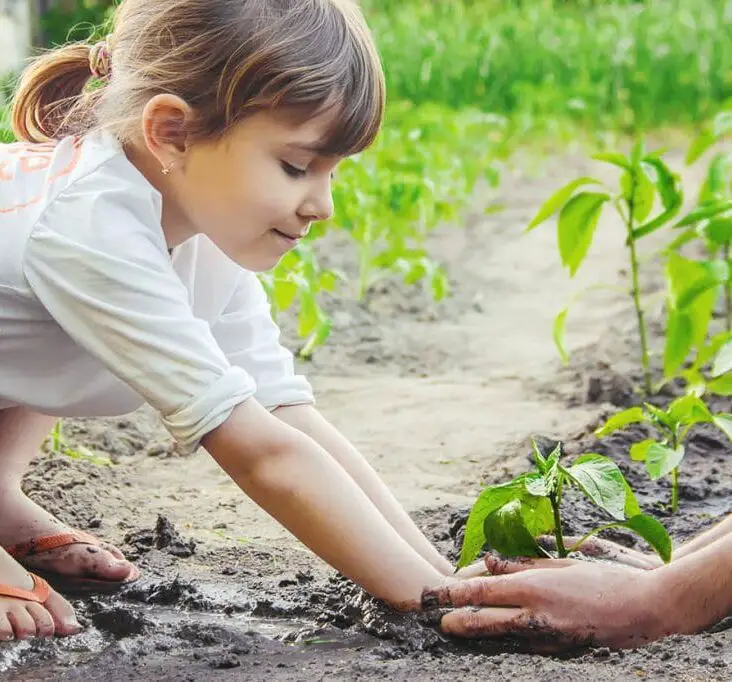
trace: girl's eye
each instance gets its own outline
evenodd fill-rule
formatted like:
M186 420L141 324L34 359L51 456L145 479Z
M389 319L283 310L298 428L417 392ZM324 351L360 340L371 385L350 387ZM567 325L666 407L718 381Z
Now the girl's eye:
M284 171L290 176L294 178L300 178L305 176L307 172L306 170L297 167L284 161L281 162Z

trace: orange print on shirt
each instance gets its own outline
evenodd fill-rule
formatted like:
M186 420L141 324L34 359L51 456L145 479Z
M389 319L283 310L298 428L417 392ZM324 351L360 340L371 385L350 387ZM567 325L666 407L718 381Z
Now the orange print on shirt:
M13 174L9 160L0 160L0 182L15 180L18 174L26 175L46 170L50 167L56 147L56 143L43 143L39 144L25 143L15 143L7 146L6 152L11 156L20 155L16 168L18 173ZM56 173L48 177L41 193L24 203L6 207L0 207L0 214L4 214L18 211L40 202L44 198L47 187L59 179L70 174L78 164L81 154L82 140L78 137L74 137L72 143L72 153L68 164Z

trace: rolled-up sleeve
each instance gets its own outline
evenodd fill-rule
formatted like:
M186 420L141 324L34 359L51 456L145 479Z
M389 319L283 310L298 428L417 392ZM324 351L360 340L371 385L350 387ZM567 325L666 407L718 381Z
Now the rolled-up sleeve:
M234 293L226 308L212 328L215 338L231 364L242 368L254 379L257 386L255 398L270 411L280 406L315 403L315 399L311 385L305 377L295 371L293 354L280 344L280 330L272 318L270 305L260 281L254 273L242 270Z
M29 235L23 266L27 284L58 325L79 345L102 362L105 367L144 398L159 414L181 450L193 451L205 435L225 421L236 405L256 394L256 380L241 366L233 366L217 343L208 323L194 316L186 289L172 267L160 226L159 195L148 195L144 188L112 178L79 183L51 204Z

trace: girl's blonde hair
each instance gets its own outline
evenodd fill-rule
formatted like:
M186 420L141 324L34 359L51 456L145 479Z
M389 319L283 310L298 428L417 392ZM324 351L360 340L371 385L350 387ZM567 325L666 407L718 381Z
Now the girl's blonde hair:
M256 112L268 109L287 109L303 120L333 106L336 114L322 153L344 156L361 151L372 143L382 123L385 97L384 77L377 50L359 9L352 0L124 0L116 12L108 42L112 74L100 83L93 79L91 63L98 57L90 44L74 43L53 50L34 60L22 74L12 105L12 126L17 138L32 142L45 142L102 128L113 131L122 142L132 139L147 101L156 94L171 93L184 99L198 113L187 132L194 141L220 140L231 127Z

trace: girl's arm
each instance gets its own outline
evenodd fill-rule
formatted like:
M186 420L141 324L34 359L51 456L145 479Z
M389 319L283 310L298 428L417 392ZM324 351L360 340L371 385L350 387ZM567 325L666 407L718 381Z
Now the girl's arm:
M309 436L286 424L271 414L255 400L249 399L239 405L224 423L204 437L202 444L247 495L334 568L357 583L374 596L401 610L419 610L423 589L443 584L446 578L424 558L391 526L369 498L333 457Z
M359 451L311 405L282 406L274 412L281 420L309 436L334 458L338 462L365 493L390 524L409 545L443 575L451 575L454 569L448 560L442 556L418 528L375 471Z

